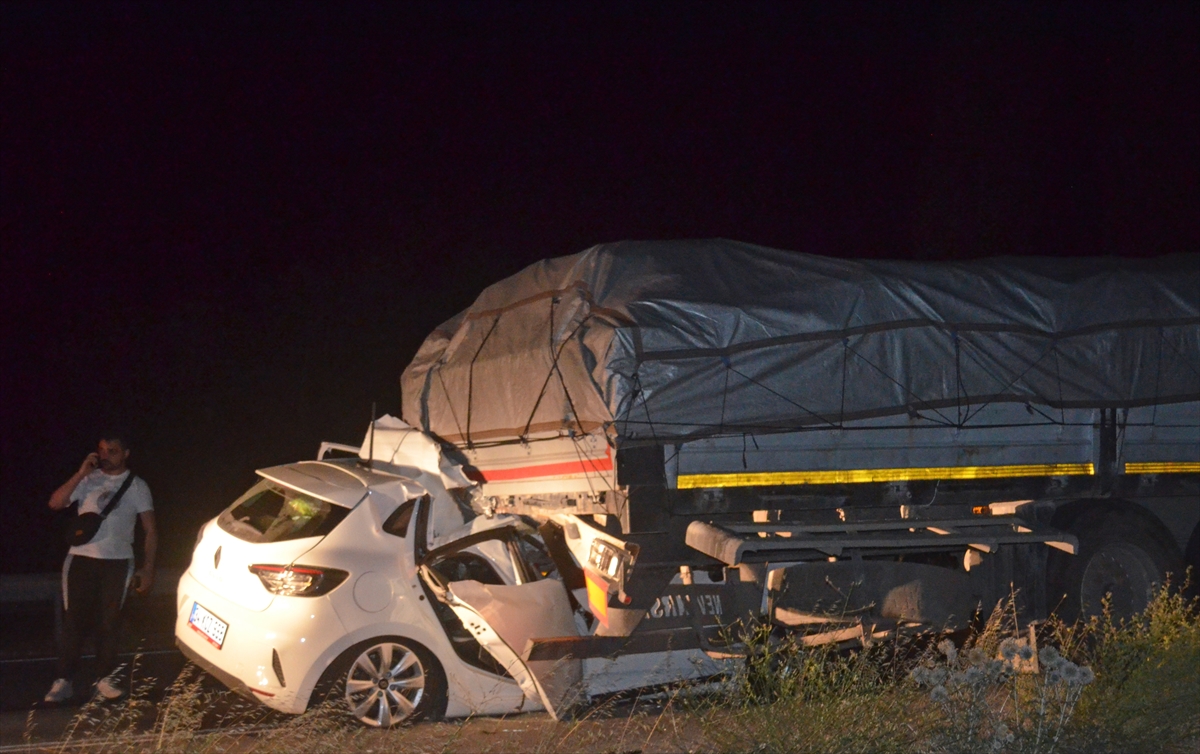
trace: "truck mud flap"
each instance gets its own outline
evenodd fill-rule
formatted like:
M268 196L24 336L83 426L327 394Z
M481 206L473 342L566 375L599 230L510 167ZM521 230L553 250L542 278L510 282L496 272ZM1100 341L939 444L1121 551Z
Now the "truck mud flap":
M916 552L942 552L968 548L982 552L994 552L1000 545L1042 543L1074 554L1079 544L1073 536L1012 516L981 517L976 518L943 520L904 520L813 525L785 523L718 524L702 521L692 521L686 531L686 543L694 549L730 566L746 563L815 560L839 557L855 552L865 555L902 554Z

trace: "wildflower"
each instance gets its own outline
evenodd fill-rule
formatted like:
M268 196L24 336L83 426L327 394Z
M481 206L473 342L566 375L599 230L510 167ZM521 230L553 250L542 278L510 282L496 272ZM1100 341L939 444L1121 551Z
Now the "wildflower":
M982 649L974 648L968 652L968 660L973 664L982 664L988 660Z
M1026 644L1019 647L1017 651L1018 657L1023 661L1027 662L1033 659L1034 655L1034 651L1031 646Z
M1075 683L1079 681L1081 677L1080 669L1078 665L1070 662L1065 662L1060 671L1065 681L1069 683Z
M938 648L946 657L950 663L954 663L957 658L957 648L951 639L945 639L938 644Z
M1011 742L1015 739L1015 735L1013 734L1005 723L1001 722L994 727L991 746L994 751L1001 751L1007 743Z
M1016 641L1011 638L1006 638L1000 645L1000 654L1003 659L1010 662L1014 660L1018 654L1018 649Z
M967 684L972 686L979 685L986 681L986 676L983 670L977 666L973 666L968 668L965 674L964 679Z
M1085 666L1080 668L1080 676L1079 681L1080 685L1087 685L1091 683L1095 680L1095 675L1093 671L1090 667Z
M944 686L938 685L933 688L930 692L930 697L932 701L939 703L943 703L949 700L949 694Z
M1039 658L1043 664L1052 667L1056 667L1061 657L1061 656L1055 647L1051 646L1045 646L1039 653Z

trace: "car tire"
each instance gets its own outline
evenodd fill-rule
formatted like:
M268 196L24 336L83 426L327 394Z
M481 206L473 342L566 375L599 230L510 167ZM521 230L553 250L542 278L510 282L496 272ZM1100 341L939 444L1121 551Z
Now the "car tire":
M1047 565L1047 596L1050 609L1068 623L1102 613L1104 597L1108 596L1112 615L1117 618L1129 618L1145 609L1157 589L1170 575L1177 580L1182 579L1182 561L1175 552L1173 542L1142 516L1130 510L1109 509L1082 513L1065 528L1079 539L1079 554L1073 555L1051 550Z
M447 701L447 683L443 668L431 652L419 643L403 637L385 636L363 641L347 649L325 670L312 695L312 704L327 703L366 727L388 728L421 720L439 719L444 715Z

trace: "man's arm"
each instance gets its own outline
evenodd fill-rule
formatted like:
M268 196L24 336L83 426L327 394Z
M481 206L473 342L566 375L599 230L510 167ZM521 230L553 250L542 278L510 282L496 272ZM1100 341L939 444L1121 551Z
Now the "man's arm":
M52 493L48 505L53 510L61 510L70 505L72 494L85 477L97 468L99 459L97 453L90 453L85 459L77 472L56 490Z
M155 563L157 544L157 534L155 514L153 510L138 513L144 532L143 565L134 575L134 585L136 592L141 596L149 593L154 583Z

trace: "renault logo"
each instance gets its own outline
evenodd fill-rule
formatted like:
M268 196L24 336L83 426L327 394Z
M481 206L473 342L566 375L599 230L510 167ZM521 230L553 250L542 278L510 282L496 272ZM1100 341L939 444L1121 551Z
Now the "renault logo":
M220 546L215 550L213 561L214 565L214 569L218 568L221 557L222 548Z

